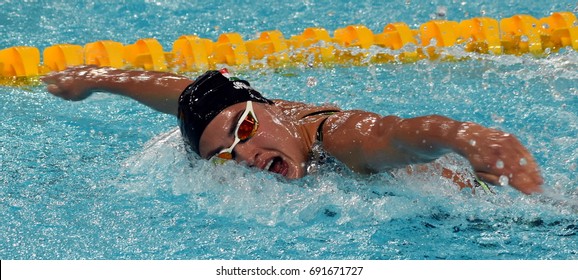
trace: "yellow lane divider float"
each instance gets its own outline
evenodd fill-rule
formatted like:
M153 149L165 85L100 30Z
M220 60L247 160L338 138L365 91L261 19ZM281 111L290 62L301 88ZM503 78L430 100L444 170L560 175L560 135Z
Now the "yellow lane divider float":
M440 59L440 47L463 46L465 51L499 55L504 54L519 55L527 53L537 56L543 56L567 47L578 51L578 22L573 12L557 12L540 20L528 15L517 15L499 20L485 17L468 19L460 22L444 20L432 20L421 25L418 30L413 30L405 23L389 23L380 34L375 34L364 25L353 25L335 30L332 38L326 29L318 27L306 28L302 34L285 39L282 33L276 30L262 32L258 38L245 42L239 33L223 33L215 42L193 35L184 35L175 40L171 52L165 52L159 42L152 38L139 39L134 44L126 45L112 41L99 41L83 45L60 44L47 47L43 53L43 65L38 48L27 46L17 46L0 50L0 78L38 77L52 71L60 71L68 67L87 64L120 68L131 68L160 71L188 72L205 70L219 65L246 66L250 68L287 66L297 63L320 64L352 64L396 62L411 62L423 59ZM372 46L392 50L370 54L369 50Z

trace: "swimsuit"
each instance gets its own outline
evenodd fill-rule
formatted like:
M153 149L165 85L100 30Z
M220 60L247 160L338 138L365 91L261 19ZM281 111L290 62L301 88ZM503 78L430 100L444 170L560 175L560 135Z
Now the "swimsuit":
M323 126L328 117L338 112L341 112L341 109L332 105L315 105L297 102L275 99L275 106L281 110L284 115L292 121L310 125L317 125L316 134L309 153L309 158L306 164L306 168L307 174L317 171L323 164L328 162L332 159L324 149L322 144L323 138Z
M310 174L318 171L321 166L329 162L333 162L333 158L329 156L323 148L323 143L322 145L323 137L323 127L328 117L340 111L338 110L324 110L322 111L314 112L307 115L302 118L303 119L313 116L324 116L323 120L319 124L316 134L315 141L312 146L306 168L307 174Z

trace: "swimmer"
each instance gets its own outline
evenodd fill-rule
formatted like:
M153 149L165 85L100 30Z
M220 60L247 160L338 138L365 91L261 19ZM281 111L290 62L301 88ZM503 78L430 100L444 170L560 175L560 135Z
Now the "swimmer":
M360 110L344 110L330 105L316 106L293 101L267 99L247 82L230 76L225 69L217 71L208 71L195 80L172 73L134 70L125 70L92 66L81 66L46 75L42 79L48 92L63 99L77 101L87 98L94 92L103 91L129 97L154 109L177 117L182 135L188 149L205 159L215 161L233 160L246 165L282 175L287 178L300 178L306 175L308 163L324 153L340 161L354 171L367 174L405 168L413 164L429 163L448 153L456 153L468 160L476 176L480 179L493 185L508 185L526 194L541 193L543 181L537 163L528 150L511 134L470 122L462 122L438 115L432 115L410 118L402 118L395 116L384 116ZM443 176L455 179L459 177L444 169Z

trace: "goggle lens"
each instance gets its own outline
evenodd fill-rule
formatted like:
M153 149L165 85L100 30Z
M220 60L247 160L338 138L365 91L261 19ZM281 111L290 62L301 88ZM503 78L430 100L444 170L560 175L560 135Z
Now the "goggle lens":
M254 136L258 128L258 121L254 113L251 101L248 101L246 109L243 115L245 116L237 125L235 132L235 140L231 147L224 149L213 157L213 162L219 164L223 163L228 160L232 160L234 158L233 154L233 150L238 143L249 139Z
M238 138L242 141L244 141L248 139L253 136L256 132L257 128L257 124L255 119L252 113L250 111L249 113L239 126L236 132Z
M216 155L216 156L221 159L228 160L234 159L233 158L233 156L231 152L222 152Z

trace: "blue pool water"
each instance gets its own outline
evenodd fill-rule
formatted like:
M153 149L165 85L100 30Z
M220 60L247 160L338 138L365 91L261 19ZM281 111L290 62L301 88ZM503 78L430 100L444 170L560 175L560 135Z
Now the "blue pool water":
M0 259L578 259L578 51L564 50L541 59L530 56L495 56L466 53L459 47L444 50L448 55L470 58L459 62L421 61L409 64L380 64L358 67L293 68L244 71L240 74L268 96L317 103L334 103L346 109L358 108L406 117L438 113L462 120L470 120L512 132L532 151L543 170L546 193L538 196L524 196L509 188L495 188L495 195L462 191L446 180L431 176L361 176L332 166L299 180L288 181L234 164L219 166L186 158L172 117L164 116L130 100L113 95L97 94L85 101L76 103L60 100L47 94L41 86L0 87ZM140 38L155 37L168 49L180 35L194 33L214 40L224 32L239 32L248 40L262 31L277 29L287 36L299 34L307 27L320 26L330 31L352 24L364 24L378 34L387 23L402 21L415 28L446 10L446 18L457 21L483 15L498 19L524 13L541 19L553 11L578 11L576 1L427 1L334 1L280 1L276 4L256 5L251 1L113 1L95 3L79 1L0 1L0 49L18 45L44 47L60 43L82 44L108 39L130 44ZM439 162L457 169L468 169L461 158L449 155Z

